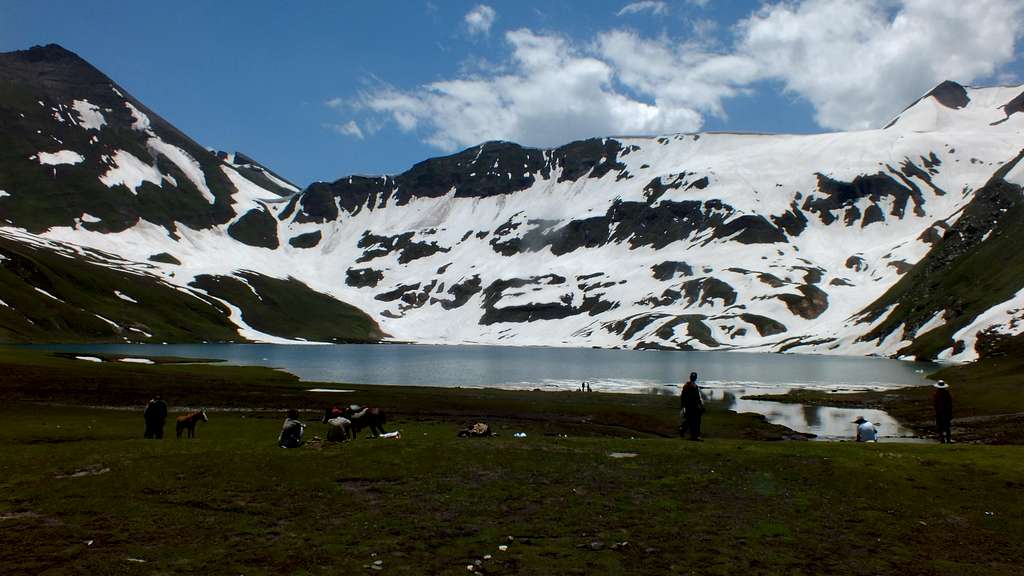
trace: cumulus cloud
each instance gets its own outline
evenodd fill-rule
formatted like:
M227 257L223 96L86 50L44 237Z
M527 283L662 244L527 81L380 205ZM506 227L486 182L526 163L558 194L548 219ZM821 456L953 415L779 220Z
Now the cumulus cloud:
M788 93L804 98L814 106L816 123L828 129L856 129L880 126L927 90L946 78L965 82L996 77L1015 57L1015 45L1021 34L1024 5L1017 0L809 0L765 5L732 27L732 37L724 40L691 35L681 40L666 36L646 37L633 30L612 29L581 43L555 33L519 29L504 34L509 57L490 68L464 68L451 78L404 90L381 82L344 103L378 123L384 118L445 152L491 139L511 140L534 146L552 146L591 136L667 133L699 130L707 117L726 117L729 99L763 89L766 79L780 83Z
M740 24L737 51L753 59L762 76L783 81L787 90L805 98L815 107L817 124L825 128L858 129L878 126L932 86L946 79L967 82L992 76L1002 66L1014 60L1014 46L1021 33L1024 4L1014 0L907 0L897 3L880 0L811 0L798 4L767 5Z
M388 115L404 131L422 130L426 142L444 151L493 139L511 140L537 146L555 146L578 138L614 134L646 134L699 129L702 123L701 109L720 107L720 101L707 97L696 107L683 104L676 92L688 93L682 82L673 82L670 89L664 91L657 81L672 74L661 65L672 66L677 55L658 43L644 44L636 37L609 36L601 41L606 47L578 47L562 36L539 34L522 28L504 35L513 52L507 72L493 75L477 75L432 83L411 91L402 91L388 85L363 93L358 104L368 110ZM625 75L617 74L618 58L626 59L624 52L645 47L648 56L663 58L661 62ZM715 70L695 61L694 77L715 77ZM643 101L616 86L620 82L650 97ZM638 65L641 59L635 59L628 65Z
M643 1L635 2L628 4L621 9L616 15L620 16L648 11L656 15L666 14L668 11L668 5L662 1L645 0Z
M464 21L468 31L472 35L485 35L489 34L497 15L495 10L491 7L487 5L477 5L464 16Z

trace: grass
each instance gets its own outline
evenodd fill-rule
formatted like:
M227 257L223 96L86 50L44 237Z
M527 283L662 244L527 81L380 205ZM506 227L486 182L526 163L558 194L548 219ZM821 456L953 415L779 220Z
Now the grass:
M484 574L1017 574L1024 559L1024 448L1017 446L878 444L752 441L746 438L779 438L782 431L750 415L735 415L713 405L705 421L706 442L695 443L672 437L677 401L671 396L532 392L342 385L356 392L331 397L304 392L311 385L267 369L210 365L90 363L25 349L0 350L0 453L0 574L335 574L339 572L403 574L468 574L467 565ZM312 420L316 410L332 399L380 404L392 415L387 429L403 431L401 440L364 440L283 450L274 446L286 406L300 407L310 424L306 434L324 436L325 426ZM141 402L160 389L172 406L201 404L235 409L212 410L194 440L142 440ZM456 430L476 420L488 421L500 434L494 438L459 439Z
M1024 485L1024 448L1008 447L772 443L711 439L701 444L665 438L550 437L526 423L527 439L512 438L504 426L496 439L457 439L455 422L399 419L402 440L359 440L347 444L287 451L273 447L281 419L279 414L215 412L193 440L142 441L138 412L15 405L3 407L0 519L6 545L0 549L0 568L5 573L95 573L332 574L342 570L359 572L379 559L388 574L461 574L478 559L487 574L703 573L856 574L1015 574L1024 558L1024 501L1015 497ZM610 459L611 452L636 453L636 458Z

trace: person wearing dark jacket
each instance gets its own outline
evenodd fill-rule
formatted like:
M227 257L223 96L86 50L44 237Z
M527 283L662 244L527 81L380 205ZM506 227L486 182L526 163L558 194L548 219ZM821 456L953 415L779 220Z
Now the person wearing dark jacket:
M689 380L683 385L681 393L681 415L680 434L681 435L688 431L691 441L697 441L701 440L701 422L704 411L704 406L699 388L696 383L697 379L697 372L691 372Z
M304 429L306 425L300 421L298 411L291 408L288 412L278 439L278 446L284 448L297 448L302 445L303 441Z
M952 443L951 434L952 406L952 396L948 386L943 380L939 380L934 385L932 396L938 434L941 443Z
M148 404L144 412L145 428L144 437L148 439L163 439L163 431L168 412L167 406L160 396L155 396Z

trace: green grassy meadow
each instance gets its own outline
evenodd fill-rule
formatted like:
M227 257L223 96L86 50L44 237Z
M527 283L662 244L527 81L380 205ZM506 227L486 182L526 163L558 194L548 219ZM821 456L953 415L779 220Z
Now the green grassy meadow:
M97 364L20 350L0 350L0 455L0 574L469 574L547 574L1019 574L1024 558L1024 446L821 443L777 440L786 433L753 416L736 415L713 405L705 421L706 441L697 443L673 437L677 399L661 396L345 386L356 391L331 398L305 392L309 385L279 372L218 366ZM400 440L366 439L285 450L274 446L286 407L298 407L308 421L307 438L326 435L314 412L333 399L385 406L392 417L386 428L403 432ZM175 440L171 423L164 440L142 440L141 402L159 388L172 406L200 405L183 399L209 399L210 421L199 425L196 440ZM462 440L455 432L476 420L488 421L500 435ZM59 381L75 392L62 402ZM41 383L35 394L25 381ZM184 393L166 389L176 381Z

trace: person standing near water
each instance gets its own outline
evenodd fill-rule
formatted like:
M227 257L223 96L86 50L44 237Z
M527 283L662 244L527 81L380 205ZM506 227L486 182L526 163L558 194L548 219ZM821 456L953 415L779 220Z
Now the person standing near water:
M936 425L939 437L940 443L952 443L951 436L952 404L952 397L948 385L942 380L938 380L934 385L932 397L936 421Z
M688 381L683 385L681 393L680 430L681 437L688 430L691 441L700 441L702 416L704 411L704 406L699 388L696 383L697 379L697 372L692 372Z
M145 428L144 437L148 439L162 439L164 426L168 412L167 405L158 394L149 402L144 412Z

